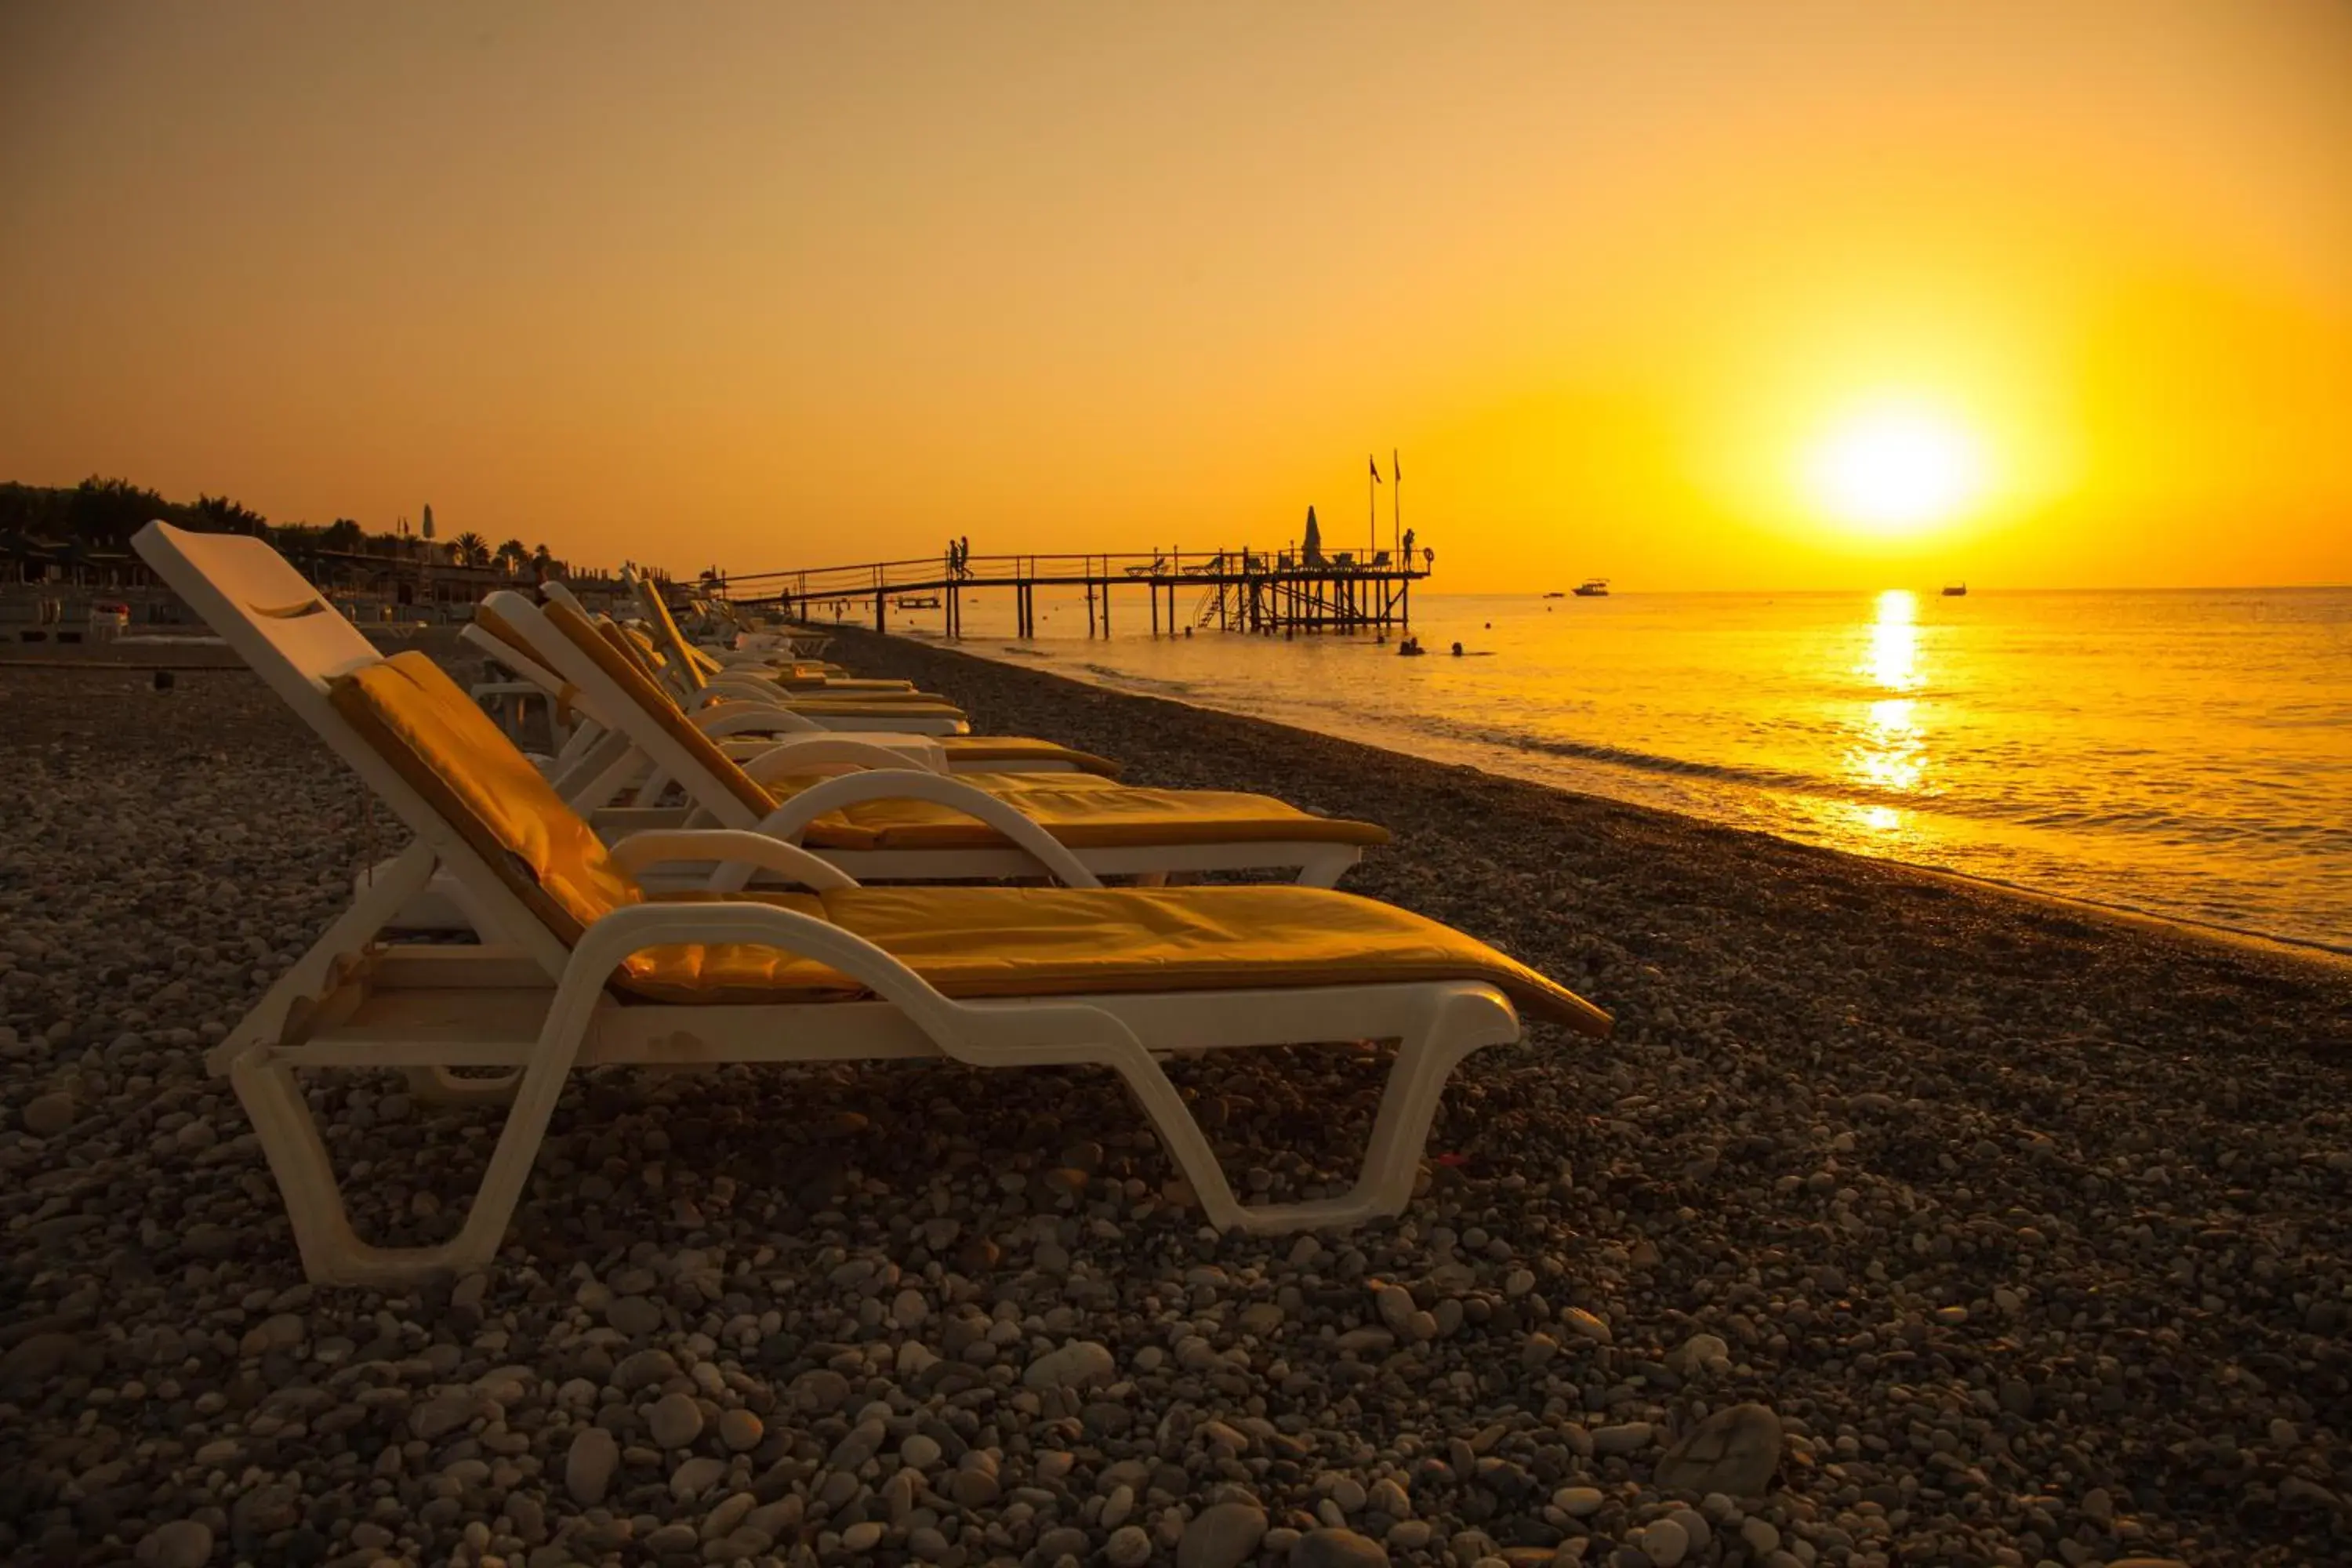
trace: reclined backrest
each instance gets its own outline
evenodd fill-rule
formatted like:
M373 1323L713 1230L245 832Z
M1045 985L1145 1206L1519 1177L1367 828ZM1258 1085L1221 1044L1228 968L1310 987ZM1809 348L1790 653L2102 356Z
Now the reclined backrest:
M701 668L698 667L694 650L675 620L658 586L648 577L638 574L634 580L635 594L660 649L690 689L700 690L706 683Z
M612 865L606 847L477 704L426 656L412 650L352 669L330 680L330 701L352 730L420 795L568 948L602 915L644 899L639 884Z
M372 643L266 541L247 536L194 532L153 521L132 542L141 557L278 693L299 710L319 700L327 679L358 664L374 661L379 656Z
M383 664L378 650L265 542L238 536L195 534L156 521L132 541L142 556L241 656L339 757L354 769L436 853L446 857L484 904L479 913L554 974L560 973L569 945L557 940L537 907L503 884L511 871L458 834L450 817L410 782L330 699L332 683ZM497 729L460 691L457 701L495 736ZM457 689L435 667L442 686ZM514 752L527 772L537 773Z
M548 627L548 636L562 642L540 650L543 658L584 692L594 691L594 670L618 694L626 707L607 716L609 724L631 735L664 770L677 776L688 764L721 785L758 818L774 809L773 798L729 757L719 745L694 725L664 689L572 606L552 599L543 606L532 606L517 595L501 591L484 602L492 612L509 620L530 644L533 624ZM669 743L667 747L647 744L657 735Z

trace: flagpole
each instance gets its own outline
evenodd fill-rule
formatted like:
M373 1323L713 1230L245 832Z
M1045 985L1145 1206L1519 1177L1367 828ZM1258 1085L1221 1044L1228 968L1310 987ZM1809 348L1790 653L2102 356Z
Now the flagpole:
M1364 561L1369 564L1371 554L1376 553L1377 537L1377 494L1378 479L1376 459L1369 459L1370 475L1368 484L1368 548Z
M1392 447L1392 549L1401 556L1402 552L1401 535L1401 460L1396 450Z

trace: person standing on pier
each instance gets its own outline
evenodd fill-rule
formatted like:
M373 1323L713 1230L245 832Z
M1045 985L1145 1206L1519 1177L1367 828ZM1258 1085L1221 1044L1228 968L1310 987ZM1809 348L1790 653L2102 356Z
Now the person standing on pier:
M1415 535L1414 531L1408 530L1403 532L1402 545L1402 561L1406 570L1410 572L1414 548Z

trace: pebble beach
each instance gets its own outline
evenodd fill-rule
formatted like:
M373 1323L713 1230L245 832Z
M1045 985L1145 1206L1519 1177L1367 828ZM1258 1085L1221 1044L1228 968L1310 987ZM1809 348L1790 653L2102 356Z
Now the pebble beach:
M1211 1231L1107 1075L927 1064L576 1075L496 1267L403 1293L308 1286L269 1173L233 1093L201 1058L349 901L352 877L406 834L251 675L236 669L0 668L0 1559L34 1563L888 1563L1337 1568L1340 1565L2291 1564L2352 1562L2352 963L2073 907L891 639L845 633L832 656L954 697L985 732L1040 735L1123 760L1134 783L1261 791L1394 831L1341 886L1458 925L1612 1010L1617 1037L1599 1045L1544 1028L1464 1064L1438 1117L1423 1187L1402 1217L1349 1232L1252 1239ZM1173 1067L1230 1169L1260 1194L1309 1194L1350 1173L1381 1085L1381 1049L1360 1043ZM417 1243L448 1235L499 1129L496 1111L415 1104L390 1073L310 1083L362 1236Z

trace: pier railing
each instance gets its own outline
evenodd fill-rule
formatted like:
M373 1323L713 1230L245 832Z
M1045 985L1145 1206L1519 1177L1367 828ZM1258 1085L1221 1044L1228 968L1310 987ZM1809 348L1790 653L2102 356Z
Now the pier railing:
M961 635L962 600L972 591L1011 590L1019 636L1034 636L1034 594L1039 587L1084 589L1090 635L1108 633L1114 591L1145 588L1154 633L1198 626L1263 632L1376 629L1408 623L1411 584L1429 574L1426 559L1419 567L1387 550L1318 552L1312 558L1296 546L1272 551L1245 547L1129 552L938 555L845 565L729 574L713 582L714 590L734 603L805 616L822 607L872 602L875 628L885 631L894 600L944 611L950 636ZM1200 601L1190 617L1180 616L1176 597L1187 587L1200 589Z

